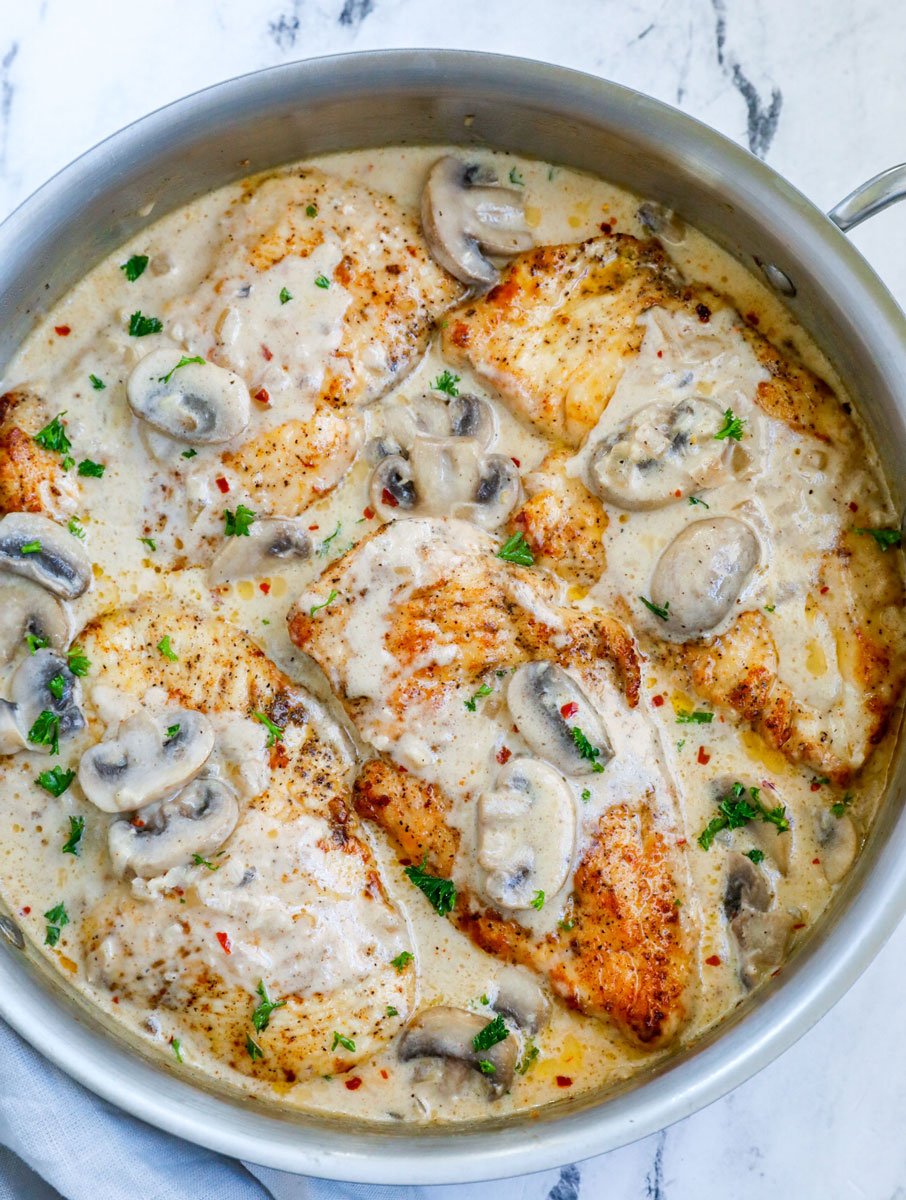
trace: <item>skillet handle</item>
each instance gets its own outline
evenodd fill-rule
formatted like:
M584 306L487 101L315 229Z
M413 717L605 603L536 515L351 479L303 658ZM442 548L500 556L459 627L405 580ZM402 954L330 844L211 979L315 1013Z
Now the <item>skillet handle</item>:
M843 232L847 232L865 220L877 214L898 201L906 199L906 162L888 169L865 182L829 211L828 216Z

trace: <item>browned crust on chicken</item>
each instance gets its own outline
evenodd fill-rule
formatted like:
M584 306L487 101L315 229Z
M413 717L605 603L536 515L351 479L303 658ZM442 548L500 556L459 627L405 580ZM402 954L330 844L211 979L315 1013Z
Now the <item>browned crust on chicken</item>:
M23 511L41 513L61 495L60 483L63 477L58 456L44 449L34 441L34 435L46 422L44 403L36 394L23 390L14 390L0 396L0 513Z

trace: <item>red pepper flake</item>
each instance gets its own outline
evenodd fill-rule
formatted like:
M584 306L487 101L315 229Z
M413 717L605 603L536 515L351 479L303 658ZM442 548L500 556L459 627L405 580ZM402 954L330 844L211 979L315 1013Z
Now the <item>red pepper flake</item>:
M345 1080L345 1086L348 1090L353 1091L357 1090L362 1084L362 1078L355 1076Z
M398 506L398 501L386 487L382 491L382 501L389 506L394 508Z
M703 303L699 303L696 307L696 312L701 323L707 323L710 321L711 311L709 307Z
M267 595L271 589L271 585L268 581L264 581L259 584L259 588L263 594Z
M794 930L798 930L802 929L806 927L806 922L800 922L793 924L792 929Z
M688 844L686 838L678 838L676 844L678 846L684 846Z
M609 235L612 231L612 222L603 222L599 225L602 232Z
M507 747L503 745L497 752L495 756L498 763L502 765L506 763L512 756L511 750Z
M700 746L698 751L697 762L702 765L706 765L710 761L711 755L705 750L704 746Z
M557 1075L555 1079L557 1086L563 1088L572 1087L573 1081L571 1077L563 1075Z
M746 320L751 324L757 326L760 322L759 316L754 312L749 311L746 315Z
M112 997L112 1002L116 1004L119 1004L120 1000L121 999L117 996L113 996L115 997Z
M363 515L365 519L370 520L374 518L375 512L370 506L366 506L363 511Z
M813 779L810 784L810 789L813 793L819 791L822 785L817 779Z
M850 510L854 513L858 511L858 504L855 502L850 502L848 506Z
M266 405L270 403L270 397L266 388L262 387L254 395L255 400L262 404Z
M820 594L824 595L828 593L830 589L828 585L823 585L819 590Z
M230 491L230 486L226 478L221 476L216 478L215 482L221 493L225 494Z
M134 827L139 828L144 828L146 823L142 818L137 816L132 819L131 823Z
M58 336L65 337L71 333L71 327L68 325L62 325L54 327L55 332Z
M512 461L517 468L521 468L521 463L519 459L515 457L511 456Z
M381 1077L386 1081L389 1077L389 1072L385 1069L381 1069L380 1072Z
M656 707L662 707L665 701L663 694L658 694L652 697L652 704Z
M560 708L560 712L563 718L567 719L575 714L578 710L579 706L577 702L572 701L566 703Z
M815 857L812 861L812 865L820 865L820 858Z
M263 343L261 343L261 350L264 357L266 361L271 361L273 357L273 354L267 346Z
M27 906L23 907L22 912L24 915L28 915L31 911L31 907L30 906Z
M721 958L715 954L710 956L705 959L706 964L712 966L717 966L721 965Z
M227 955L231 954L231 942L227 932L216 932L216 935L215 935L223 950Z
M657 353L657 357L662 358L663 356L663 351L658 349Z
M309 531L314 531L319 529L319 524L315 523L317 524L313 524L308 527Z

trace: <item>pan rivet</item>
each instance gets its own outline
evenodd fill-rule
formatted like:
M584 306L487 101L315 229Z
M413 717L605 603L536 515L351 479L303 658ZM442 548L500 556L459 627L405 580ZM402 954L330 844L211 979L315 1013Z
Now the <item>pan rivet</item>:
M19 928L10 918L4 917L0 917L0 932L12 945L21 950L25 948L25 942L22 934Z
M784 295L792 297L796 295L797 291L796 287L787 274L774 264L768 263L759 263L763 274L769 285L776 291Z

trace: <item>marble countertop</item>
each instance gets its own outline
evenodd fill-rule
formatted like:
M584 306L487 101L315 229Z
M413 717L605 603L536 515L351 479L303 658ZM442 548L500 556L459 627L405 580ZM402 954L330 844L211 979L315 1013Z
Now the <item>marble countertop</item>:
M108 0L0 0L0 219L58 168L106 135L158 106L224 78L301 57L354 50L406 46L439 46L488 50L546 59L613 79L676 105L729 135L768 161L826 209L861 181L906 157L906 5L872 0L658 0L458 0L455 8L444 0L157 0L154 5L111 5ZM906 984L906 926L902 926L866 974L837 1007L783 1057L723 1100L668 1130L588 1163L497 1185L430 1189L439 1200L600 1200L696 1200L761 1198L904 1200L906 1196L906 1039L891 1035L887 1023ZM854 233L854 240L902 305L906 306L906 206L890 210ZM289 1195L272 1171L258 1174L275 1195Z

